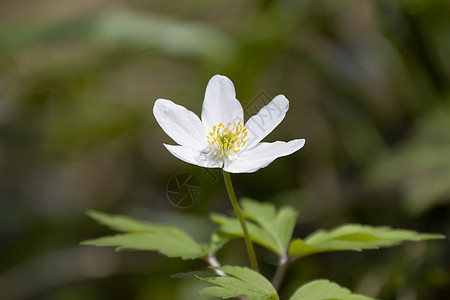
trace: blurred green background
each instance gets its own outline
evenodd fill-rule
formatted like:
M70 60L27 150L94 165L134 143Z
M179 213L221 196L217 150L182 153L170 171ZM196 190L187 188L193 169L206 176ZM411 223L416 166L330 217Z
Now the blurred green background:
M214 227L208 222L208 213L232 211L220 177L174 158L161 144L172 140L157 125L151 110L156 98L167 98L200 114L205 86L214 73L229 76L235 84L238 97L250 115L258 111L254 105L283 92L291 102L287 117L265 141L307 138L306 147L293 155L280 159L256 173L232 176L238 194L281 205L290 204L300 212L295 234L301 238L319 228L328 229L349 222L396 227L450 235L450 82L450 2L445 0L284 0L142 1L70 0L52 1L1 0L0 11L0 299L88 299L197 299L198 286L195 282L170 279L171 274L206 267L204 262L172 260L154 253L134 252L115 253L111 248L78 247L79 241L111 233L83 214L90 208L156 222L175 223L203 242ZM286 298L301 284L316 278L327 278L360 293L383 299L450 299L450 248L447 240L416 243L379 251L320 254L293 263L280 292ZM200 203L189 209L177 209L166 199L166 186L171 177L180 172L192 173L203 183ZM233 241L218 254L220 262L228 264L247 264L243 241ZM271 277L276 258L257 246L264 274Z

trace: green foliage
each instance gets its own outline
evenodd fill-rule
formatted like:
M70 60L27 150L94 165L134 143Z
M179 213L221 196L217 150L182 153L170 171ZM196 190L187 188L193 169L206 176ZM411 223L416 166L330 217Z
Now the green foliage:
M215 285L215 286L203 288L200 293L201 295L219 297L227 299L239 296L245 296L249 300L278 300L279 298L275 289L269 281L262 275L248 268L235 266L223 266L212 268L215 270L221 271L227 274L229 276L215 274L207 272L191 272L183 274L177 274L172 277L177 278L195 278L206 281Z
M377 249L381 247L388 247L397 245L405 241L419 241L431 239L441 239L445 236L438 234L420 234L416 232L408 230L399 230L388 227L378 227L366 226L355 224L347 224L334 229L330 231L320 230L310 235L305 239L294 239L289 248L289 256L295 258L301 257L316 253L330 251L338 251L347 250L360 251L366 249Z
M320 230L312 234L305 239L294 239L289 245L295 224L296 213L292 208L284 207L277 211L271 203L260 203L250 199L241 200L247 220L249 233L253 241L275 252L280 256L288 256L293 259L316 253L328 251L375 249L397 245L404 241L418 241L430 239L439 239L445 237L438 234L420 234L413 231L392 229L388 227L376 227L353 224L343 225L330 231ZM117 250L147 250L158 251L166 256L187 259L203 258L219 250L231 239L244 236L238 220L218 214L212 214L211 219L221 227L212 234L210 245L199 245L188 235L174 226L139 221L123 216L112 216L95 211L89 211L88 215L100 223L113 229L125 233L86 241L82 245L109 246L115 246ZM215 285L201 289L200 295L226 298L244 296L251 300L279 300L275 287L265 277L257 272L243 267L231 266L213 267L215 271L179 273L172 278L197 279L208 282ZM353 294L348 290L326 280L317 280L300 287L290 299L295 300L367 300L372 299L364 296Z
M342 287L337 284L324 279L321 279L307 283L299 288L289 300L367 300L374 299L365 296L356 294L352 294L350 290Z
M381 247L388 247L397 245L405 241L418 241L432 239L440 239L445 237L443 235L435 234L420 234L413 231L393 229L389 227L376 227L353 224L343 225L330 231L320 230L310 235L304 239L297 238L292 241L288 249L288 244L291 239L295 223L296 212L291 207L283 207L277 211L273 204L267 203L260 203L244 197L241 202L246 218L248 218L247 225L252 240L256 243L272 251L281 257L286 254L293 258L297 258L321 252L350 250L359 251L366 249L377 249ZM243 237L243 233L239 222L236 218L232 218L217 214L211 214L211 218L215 223L220 225L220 231L230 236L239 237Z
M252 175L242 175L238 186L241 194L264 198L274 194L274 203L292 204L299 212L301 225L319 230L325 224L342 224L348 211L375 224L410 224L412 228L439 228L439 232L448 232L449 188L449 98L450 50L449 1L427 0L338 1L334 0L278 1L146 1L98 2L53 0L50 6L43 1L0 1L0 160L2 173L0 223L1 235L0 299L102 299L121 298L183 300L196 298L198 292L188 293L181 287L198 282L174 282L161 275L179 272L180 259L154 263L159 258L153 255L136 266L131 259L114 268L116 257L99 261L97 273L91 274L93 256L102 252L85 250L81 256L66 250L99 228L94 222L86 222L83 212L90 206L107 205L109 211L132 211L143 205L142 198L152 198L151 214L159 215L167 203L165 179L178 172L193 170L174 159L158 142L163 134L150 113L154 100L162 96L200 112L206 81L215 73L229 75L235 82L239 100L244 101L250 116L260 107L256 100L264 90L268 100L277 93L285 93L292 103L287 121L269 138L302 136L308 139L307 146L301 154L280 159L277 164ZM376 280L372 295L385 299L403 298L402 292L429 300L440 299L449 292L449 242L435 242L430 249L421 245L414 251L382 252L383 258L375 268L351 268L347 277ZM215 197L221 187L204 176L207 188L199 205L175 215L189 215L188 224L207 215L211 207L224 208L223 197ZM289 284L315 272L335 281L344 263L333 263L324 268L320 257L299 266L299 272L290 273ZM235 247L222 248L222 257L245 255L245 251L234 253ZM53 272L48 272L49 261L58 261L68 262ZM212 230L204 225L195 235L204 236ZM143 282L134 278L143 270L149 271ZM366 174L368 185L361 185L361 174ZM227 240L216 236L218 248ZM421 215L417 219L406 215L404 211ZM107 274L101 281L89 279Z
M262 246L267 248L272 251L281 256L283 254L278 251L276 240L271 237L272 236L259 226L250 221L247 221L247 227L252 241ZM220 231L234 237L243 237L243 232L240 224L238 219L229 217L219 214L211 213L210 217L212 221L220 226Z
M261 203L248 198L244 198L240 200L244 211L245 217L250 220L247 224L249 232L253 241L271 250L280 256L286 254L287 250L293 231L297 214L291 207L282 207L277 211L273 204L267 203ZM211 218L215 223L220 225L220 230L230 235L242 237L243 233L239 221L234 218L229 218L225 216L212 213Z
M201 295L225 298L231 298L239 296L244 296L251 300L277 300L279 297L275 289L269 281L262 275L248 268L233 266L225 266L221 267L211 268L225 273L220 275L210 271L199 271L183 273L179 273L171 276L172 278L189 279L196 279L206 281L215 285L215 286L203 288L200 293ZM310 282L300 287L289 300L374 300L372 298L357 294L352 294L351 291L325 279Z
M225 233L219 230L216 230L211 236L209 248L209 252L211 253L215 253L221 249L224 245L234 238L233 236Z
M208 247L196 243L189 235L172 225L153 224L147 222L137 221L127 217L121 216L110 216L106 214L94 211L91 211L87 214L100 223L109 227L115 230L121 231L126 233L113 236L109 236L82 242L81 245L108 246L114 246L118 250L146 250L157 251L169 257L179 257L183 259L193 259L206 256L208 252Z
M290 241L292 236L296 221L297 213L293 208L286 206L281 208L277 211L274 205L270 203L266 203L258 202L248 198L243 198L241 201L245 216L249 219L254 221L270 235L275 242L279 253L286 253Z

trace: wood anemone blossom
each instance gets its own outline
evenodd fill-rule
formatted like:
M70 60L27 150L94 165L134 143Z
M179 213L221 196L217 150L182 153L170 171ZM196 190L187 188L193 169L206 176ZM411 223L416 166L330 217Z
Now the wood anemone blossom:
M305 143L305 139L297 139L286 142L278 141L270 143L261 142L284 118L289 107L289 100L283 95L278 95L245 123L242 105L237 101L233 83L226 76L216 75L211 78L207 86L200 119L197 115L183 107L165 99L159 99L154 103L153 113L159 125L178 145L164 145L174 156L188 163L208 168L221 168L228 173L251 173L267 166L277 158L289 155L301 149Z

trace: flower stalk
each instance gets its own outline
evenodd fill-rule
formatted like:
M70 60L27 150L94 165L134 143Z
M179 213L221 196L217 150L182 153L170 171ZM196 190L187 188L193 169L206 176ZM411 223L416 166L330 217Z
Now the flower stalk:
M230 199L233 207L239 220L244 234L244 238L247 250L251 265L252 269L259 272L256 256L253 246L243 214L236 197L232 184L231 178L229 172L223 171L225 185Z

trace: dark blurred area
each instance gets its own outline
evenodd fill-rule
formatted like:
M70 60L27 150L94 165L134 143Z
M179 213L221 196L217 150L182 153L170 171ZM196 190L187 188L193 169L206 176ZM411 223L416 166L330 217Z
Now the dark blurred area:
M1 0L0 11L0 299L100 300L105 299L197 299L198 283L168 278L172 274L206 267L205 262L172 260L152 252L114 252L112 248L79 247L79 241L112 233L84 215L88 208L123 214L149 221L176 224L204 243L214 227L208 220L209 212L232 212L219 172L208 172L174 158L161 143L173 143L157 124L151 111L156 98L168 98L200 114L206 83L215 73L229 76L235 84L237 95L249 115L256 113L255 105L282 93L291 101L286 119L264 140L269 141L307 138L306 147L293 155L280 159L256 173L232 175L237 194L280 205L291 205L300 212L295 235L301 238L320 228L329 229L344 223L382 225L450 235L450 82L450 2L445 0L281 0L149 1ZM381 299L450 299L450 248L447 240L412 243L375 252L318 254L292 263L280 294L285 300L301 283L325 277L357 292ZM192 208L179 209L167 201L167 181L180 172L192 173L202 182L202 199ZM220 252L217 258L224 264L247 264L243 241L233 241ZM257 247L264 274L270 277L275 269L276 257Z

